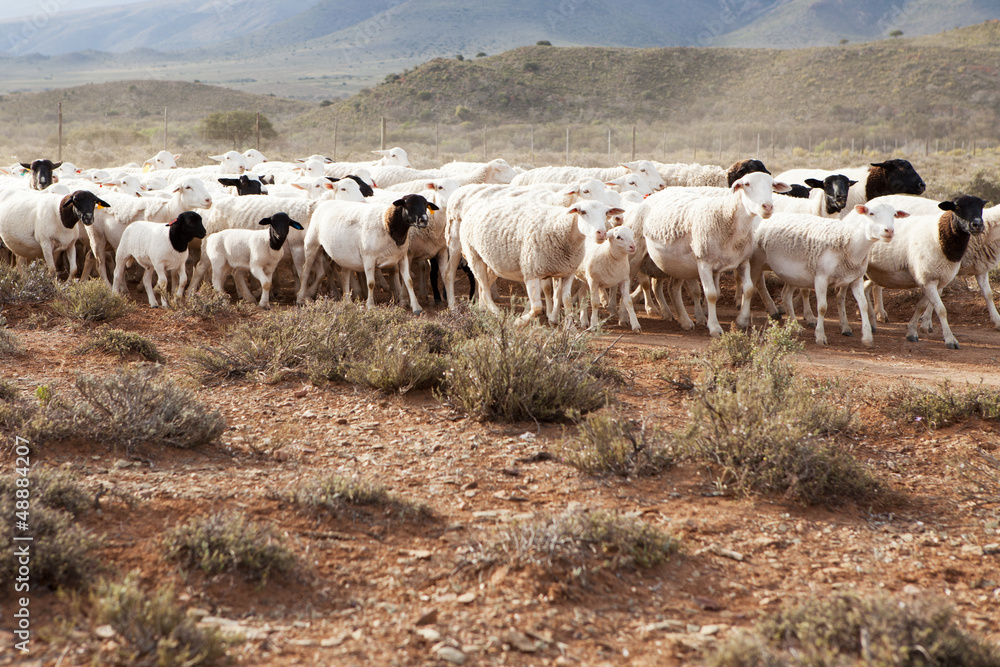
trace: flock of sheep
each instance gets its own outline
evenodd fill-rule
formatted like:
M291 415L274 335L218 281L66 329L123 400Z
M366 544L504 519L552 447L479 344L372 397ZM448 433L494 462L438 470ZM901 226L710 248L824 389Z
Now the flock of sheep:
M456 270L467 270L476 298L495 311L494 289L498 278L524 283L529 303L522 321L539 317L596 327L602 303L639 332L632 300L642 294L647 312L675 318L684 330L694 327L682 294L686 289L697 319L714 337L722 334L716 310L721 274L735 270L742 300L735 325L748 327L755 293L773 318L781 314L762 281L767 270L783 281L782 306L792 317L799 293L807 322L816 326L816 343L827 343L824 327L828 289L838 289L841 333L851 335L845 298L849 289L859 306L863 344L872 345L876 316L886 319L880 289L919 289L922 293L906 333L910 341L931 328L931 314L936 312L947 347L958 348L940 293L957 275L975 275L996 328L1000 321L986 274L1000 262L1000 208L968 194L943 203L922 198L926 185L908 161L896 159L841 171L793 170L773 177L758 159L741 160L729 168L642 160L603 170L572 167L513 168L501 158L484 163L453 162L434 170L413 170L403 149L393 147L373 162L337 163L318 155L292 162L269 161L257 150L212 156L219 164L178 169L175 156L163 150L144 164L84 172L70 164L41 160L13 165L0 176L0 239L19 265L41 257L54 274L63 255L71 277L77 276L77 244L86 252L80 278L96 274L110 285L108 265L113 264L113 290L126 294L126 267L138 263L150 306L160 306L152 282L165 291L172 278L176 297L197 289L209 272L218 292L232 275L240 298L268 307L275 269L286 257L292 261L297 304L315 297L326 277L329 291L337 286L345 298L364 291L371 307L384 270L393 278L392 296L419 314L429 280L436 302L441 275L449 307L456 306ZM199 251L189 283L187 266L189 247ZM254 297L246 279L249 273L260 283L260 299ZM808 298L814 290L818 312L814 316Z

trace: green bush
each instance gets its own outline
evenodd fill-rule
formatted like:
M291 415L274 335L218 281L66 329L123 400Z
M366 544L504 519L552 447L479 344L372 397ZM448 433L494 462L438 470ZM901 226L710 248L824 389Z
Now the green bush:
M132 312L133 307L126 298L115 293L103 280L94 279L85 281L71 281L60 286L58 299L53 302L53 308L63 316L89 322L103 322L119 318Z
M671 448L663 443L664 435L643 421L629 419L619 412L600 412L586 416L578 425L576 436L562 443L559 447L560 453L566 462L586 473L595 474L611 473L625 478L654 475L674 464L674 456Z
M836 386L811 383L796 376L791 354L801 346L792 338L799 325L792 322L783 327L771 327L761 334L730 333L713 342L705 360L703 377L693 390L692 421L683 438L683 448L690 457L719 466L719 485L740 494L779 494L809 504L870 501L884 492L884 486L833 440L834 435L851 429L852 413L847 398Z
M482 335L457 343L452 351L450 368L446 373L448 398L476 419L489 421L558 420L567 418L571 412L587 413L604 406L609 400L605 381L596 376L601 369L593 363L586 344L590 339L587 334L575 334L561 328L555 329L518 325L516 315L508 313L497 316L484 312L478 315L481 319Z
M167 532L163 544L164 556L169 560L176 561L186 568L199 568L209 576L224 573L238 573L250 580L266 580L272 572L283 573L291 571L295 563L295 557L280 541L279 536L267 527L247 520L242 514L230 512L221 512L203 517L193 517L183 524Z
M925 425L928 429L935 429L976 418L990 420L1000 419L1000 391L980 385L966 384L964 391L957 390L946 380L938 385L935 389L929 390L907 385L894 392L885 409L886 415L894 420Z
M151 340L139 334L111 328L105 326L98 329L90 342L79 349L80 354L96 350L124 359L134 355L151 362L160 363L165 363L166 359Z
M540 574L570 573L585 584L587 572L603 568L617 570L635 567L648 568L663 562L680 548L679 541L647 523L612 512L600 510L589 513L570 513L559 516L537 516L529 521L513 523L496 530L484 540L471 542L465 551L462 564L478 573L504 567L516 571L531 569Z
M867 596L849 592L834 592L780 612L759 622L751 634L741 633L723 643L707 662L710 667L752 667L778 665L883 665L892 666L947 665L955 667L995 667L1000 664L1000 648L966 632L950 606L933 599L898 600L883 594Z
M178 604L172 587L164 586L149 595L139 585L139 573L131 572L122 582L102 581L96 588L92 596L97 622L110 625L123 641L117 652L117 664L157 667L173 667L223 664L227 645L216 629L200 629L194 617L188 615Z

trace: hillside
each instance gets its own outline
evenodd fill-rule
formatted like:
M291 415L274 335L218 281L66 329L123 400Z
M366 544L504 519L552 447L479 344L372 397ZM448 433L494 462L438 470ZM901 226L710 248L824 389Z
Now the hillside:
M112 118L116 123L128 123L152 116L161 118L165 107L172 121L185 122L197 121L212 112L238 109L259 110L270 118L281 119L295 116L310 108L308 104L295 100L249 94L220 87L195 83L134 80L100 84L92 84L44 92L8 94L0 97L0 114L5 120L18 119L37 122L55 122L58 103L63 103L64 122L106 122Z
M384 116L398 122L413 120L451 123L560 122L576 123L653 121L683 124L698 121L767 126L780 132L782 127L827 129L833 126L898 127L918 136L947 136L958 131L981 137L997 137L997 113L1000 108L1000 22L955 31L937 40L894 40L868 44L797 50L704 49L636 49L524 47L491 57L472 60L438 59L397 75L390 75L381 85L333 106L311 112L302 122L329 123L334 117L372 120ZM962 44L966 33L977 47L941 46Z

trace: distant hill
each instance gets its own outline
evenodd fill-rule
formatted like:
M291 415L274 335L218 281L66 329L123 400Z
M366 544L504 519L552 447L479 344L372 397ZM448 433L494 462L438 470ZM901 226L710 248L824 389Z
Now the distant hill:
M391 3L361 3L344 0L217 0L179 0L168 3L157 0L124 7L54 14L40 30L22 21L0 22L0 52L17 58L0 60L0 91L40 89L127 78L141 79L197 80L246 90L314 100L341 98L381 80L384 76L439 57L490 55L546 40L557 46L672 47L738 46L760 48L795 48L888 39L895 30L911 37L1000 17L1000 3L984 0L694 0L666 3L660 0L565 0L557 3L532 0L497 0L487 3L469 3L464 0L395 0Z
M327 125L337 118L373 121L382 115L397 122L413 121L485 124L520 122L624 123L654 121L683 124L756 125L765 133L816 128L817 137L833 127L894 127L913 136L949 136L960 132L977 138L998 136L1000 101L1000 22L993 22L919 40L902 38L866 44L796 50L700 49L677 48L643 49L524 47L495 56L473 60L437 59L402 73L388 76L382 84L327 108L311 111L297 122Z

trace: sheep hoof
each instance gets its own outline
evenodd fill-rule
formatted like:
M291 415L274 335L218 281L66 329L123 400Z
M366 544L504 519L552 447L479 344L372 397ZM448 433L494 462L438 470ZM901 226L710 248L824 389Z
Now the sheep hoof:
M853 337L853 331L849 329L841 331L842 335L848 337Z
M862 339L862 343L865 347L869 347L869 348L874 346L874 342L873 339Z
M916 342L919 340L919 336L915 333L908 333L906 336L906 340L912 342Z
M779 310L774 313L770 314L770 319L776 321L780 321L782 318L782 314Z
M808 322L807 321L806 326L811 329L815 329L816 327L816 322Z
M951 341L946 344L947 349L959 349L959 345L957 341Z

